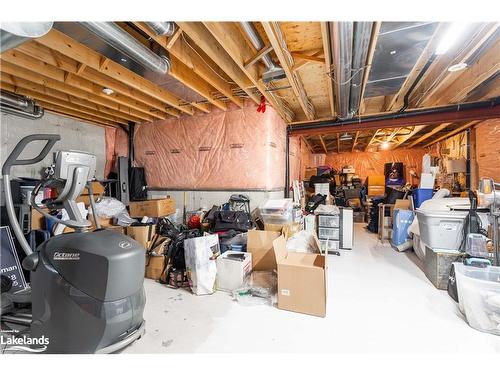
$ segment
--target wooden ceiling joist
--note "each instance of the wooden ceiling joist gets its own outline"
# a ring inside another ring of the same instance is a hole
[[[499,24],[497,23],[493,23],[491,24],[486,24],[480,32],[478,32],[468,44],[470,45],[466,50],[454,57],[455,58],[451,61],[446,60],[447,66],[443,66],[440,75],[428,90],[421,95],[425,95],[419,102],[419,106],[428,106],[438,101],[441,91],[448,86],[462,74],[459,72],[448,72],[447,67],[452,64],[457,64],[464,63],[481,48],[486,41],[498,30]],[[497,45],[497,57],[499,52],[500,53]]]
[[[99,95],[76,88],[59,81],[44,77],[36,73],[16,66],[7,62],[2,62],[2,72],[9,74],[15,79],[19,77],[27,81],[33,82],[39,85],[43,86],[71,95],[111,108],[146,121],[152,121],[152,117],[134,109],[120,104],[107,98],[102,97]]]
[[[446,122],[437,126],[433,127],[430,131],[424,134],[414,141],[409,144],[408,148],[414,147],[430,137],[435,134],[443,130],[447,127],[453,123]]]
[[[110,61],[105,65],[101,67],[102,56],[97,52],[81,44],[64,34],[54,29],[41,38],[37,38],[37,42],[79,62],[123,83],[165,103],[185,113],[192,115],[193,111],[191,107],[182,105],[182,99],[164,89],[150,81],[136,74],[117,63]]]
[[[306,146],[312,154],[313,152],[314,154],[314,149],[311,145],[309,141],[308,141],[306,137],[301,137],[301,138]]]
[[[444,135],[439,137],[424,145],[423,147],[428,147],[440,141],[444,140],[457,134],[475,125],[481,121],[470,121],[448,132]]]
[[[131,97],[147,106],[157,109],[161,112],[165,112],[165,107],[164,103],[147,95],[142,92],[132,88],[114,79],[108,77],[84,64],[79,63],[72,59],[35,42],[31,41],[23,44],[16,49],[17,51],[48,64],[56,67],[66,72],[74,74],[89,81],[111,89],[116,92],[125,96]]]
[[[96,104],[90,101],[79,98],[66,93],[61,92],[17,77],[15,79],[11,76],[3,72],[0,75],[1,82],[12,86],[18,89],[28,90],[31,92],[48,96],[61,101],[66,101],[74,104],[110,115],[123,120],[127,123],[131,121],[134,122],[142,122],[143,120],[116,110]]]
[[[422,130],[426,128],[426,125],[420,125],[418,126],[414,126],[410,133],[409,133],[398,138],[394,145],[393,145],[391,149],[393,150],[399,147],[414,136],[415,135]]]
[[[360,132],[361,131],[356,131],[355,134],[355,138],[354,136],[353,143],[351,149],[351,151],[352,153],[355,149],[358,139]]]
[[[364,94],[368,80],[371,69],[376,46],[381,25],[382,22],[374,22],[372,27],[372,31],[370,43],[367,56],[366,64],[366,68],[363,74],[362,87],[360,96],[361,100],[361,104],[359,112],[360,114],[364,113],[365,109],[364,98]]]
[[[2,53],[1,59],[3,64],[8,63],[12,64],[19,68],[28,70],[36,74],[41,77],[45,77],[69,86],[106,98],[119,104],[127,106],[141,112],[145,115],[149,115],[161,119],[167,116],[161,114],[152,112],[150,107],[143,104],[127,96],[117,93],[108,95],[103,92],[104,87],[94,83],[72,73],[66,72],[54,66],[50,65],[26,55],[21,52],[13,50]]]
[[[75,118],[79,118],[93,123],[114,127],[117,127],[116,123],[109,121],[71,109],[67,108],[68,107],[63,107],[39,100],[37,100],[37,103],[47,110],[60,114],[65,114]]]
[[[366,152],[376,138],[379,132],[379,129],[376,129],[373,134],[370,138],[366,146],[365,147],[364,152]]]
[[[301,107],[305,114],[307,119],[312,120],[315,118],[315,110],[306,93],[300,78],[297,73],[292,71],[293,65],[285,55],[284,46],[285,41],[279,38],[282,34],[278,22],[261,22],[261,23],[274,50],[277,56],[281,66],[284,70],[290,85]]]
[[[119,123],[124,125],[128,125],[127,121],[105,113],[91,109],[86,108],[69,102],[65,100],[61,100],[48,95],[42,94],[18,87],[11,85],[7,83],[0,82],[0,87],[4,90],[12,92],[21,95],[27,96],[39,101],[56,105],[62,108],[66,108],[71,109],[80,113],[93,116],[96,118],[100,118],[106,121],[111,121],[114,123]]]
[[[325,154],[328,153],[327,147],[322,136],[321,135],[317,136],[319,137],[320,143],[323,150]]]
[[[183,29],[198,45],[202,44],[206,45],[208,39],[211,44],[214,38],[216,43],[221,46],[224,51],[244,74],[281,116],[287,122],[292,120],[289,113],[285,110],[282,100],[268,92],[266,86],[262,80],[258,64],[252,65],[245,69],[245,62],[252,58],[255,52],[248,44],[238,28],[237,24],[230,22],[203,22],[203,25],[193,25],[196,24],[192,22],[187,24],[182,22],[180,28],[188,28],[190,32]],[[209,55],[212,60],[216,61],[208,52],[215,47],[217,50],[217,46],[211,46],[210,50],[203,50]],[[196,28],[199,33],[193,33],[193,28]],[[256,98],[255,94],[251,93],[251,97]],[[256,100],[260,104],[260,97]],[[200,30],[200,26],[206,28]],[[245,87],[239,86],[246,91]],[[223,68],[228,74],[230,73]],[[208,31],[208,36],[205,32]],[[193,39],[192,35],[196,36]]]
[[[176,64],[180,63],[184,65],[192,72],[207,83],[220,92],[238,106],[242,108],[242,99],[232,94],[232,86],[208,67],[208,63],[192,48],[184,38],[182,34],[182,30],[178,28],[173,36],[169,38],[162,36],[158,36],[143,22],[133,22],[136,26],[168,51],[173,58],[172,65],[173,70],[169,73],[177,79],[185,79],[183,74],[179,78],[175,76],[179,73],[175,69]],[[197,87],[200,79],[193,78],[191,82],[182,82],[201,95],[200,90],[203,92],[207,89],[203,87]],[[215,105],[222,109],[226,109],[219,105],[220,101],[215,102],[211,95],[207,96],[203,95],[206,99],[211,101]]]

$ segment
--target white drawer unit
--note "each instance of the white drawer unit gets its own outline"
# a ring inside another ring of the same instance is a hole
[[[324,252],[330,252],[339,250],[340,246],[340,245],[339,241],[335,240],[320,240],[321,251]]]
[[[318,230],[318,235],[319,239],[332,240],[339,240],[339,228],[327,228],[319,227]]]
[[[318,225],[319,227],[338,228],[340,224],[340,217],[337,215],[319,215],[318,218]]]

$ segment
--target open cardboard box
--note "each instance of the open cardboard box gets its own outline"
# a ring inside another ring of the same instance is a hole
[[[282,235],[273,241],[273,245],[278,277],[278,308],[322,317],[326,316],[327,290],[327,258],[326,254],[288,252],[286,248],[286,238]]]
[[[273,241],[282,235],[277,231],[248,230],[247,235],[247,252],[252,254],[252,269],[255,271],[260,271],[273,270],[277,268],[276,259],[273,247]]]

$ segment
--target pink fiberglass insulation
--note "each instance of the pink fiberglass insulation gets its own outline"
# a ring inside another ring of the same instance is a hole
[[[111,171],[116,172],[116,160],[118,156],[128,156],[128,138],[127,134],[124,130],[116,128],[106,127],[105,130],[106,157],[105,169],[104,176],[107,177]]]
[[[476,126],[476,154],[478,166],[478,178],[487,177],[493,178],[495,181],[500,182],[500,120],[495,119],[493,120],[489,120],[482,122]]]
[[[211,113],[170,119],[139,125],[136,131],[134,140],[136,165],[145,167],[148,186],[174,189],[263,189],[267,190],[284,188],[285,158],[285,138],[286,124],[270,106],[264,114],[257,112],[255,105],[248,105],[241,109],[232,106],[226,111],[213,109]]]
[[[374,152],[365,152],[329,153],[327,154],[325,164],[330,166],[338,171],[344,166],[349,165],[353,166],[357,175],[363,180],[370,175],[384,175],[384,164],[391,162],[403,162],[405,167],[406,181],[411,181],[409,172],[412,168],[420,176],[422,164],[422,158],[426,151],[424,148],[413,148],[410,150],[402,149]]]

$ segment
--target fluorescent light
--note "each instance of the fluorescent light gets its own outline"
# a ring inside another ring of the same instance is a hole
[[[390,145],[390,143],[386,141],[385,141],[381,143],[380,148],[383,149],[388,149]]]
[[[459,71],[464,69],[468,67],[467,63],[463,62],[461,63],[455,64],[449,67],[448,70],[450,72],[454,72]]]
[[[448,28],[448,29],[442,38],[439,44],[436,49],[435,54],[440,55],[445,54],[449,49],[452,46],[457,42],[463,33],[470,25],[469,23],[459,22],[453,22]]]

